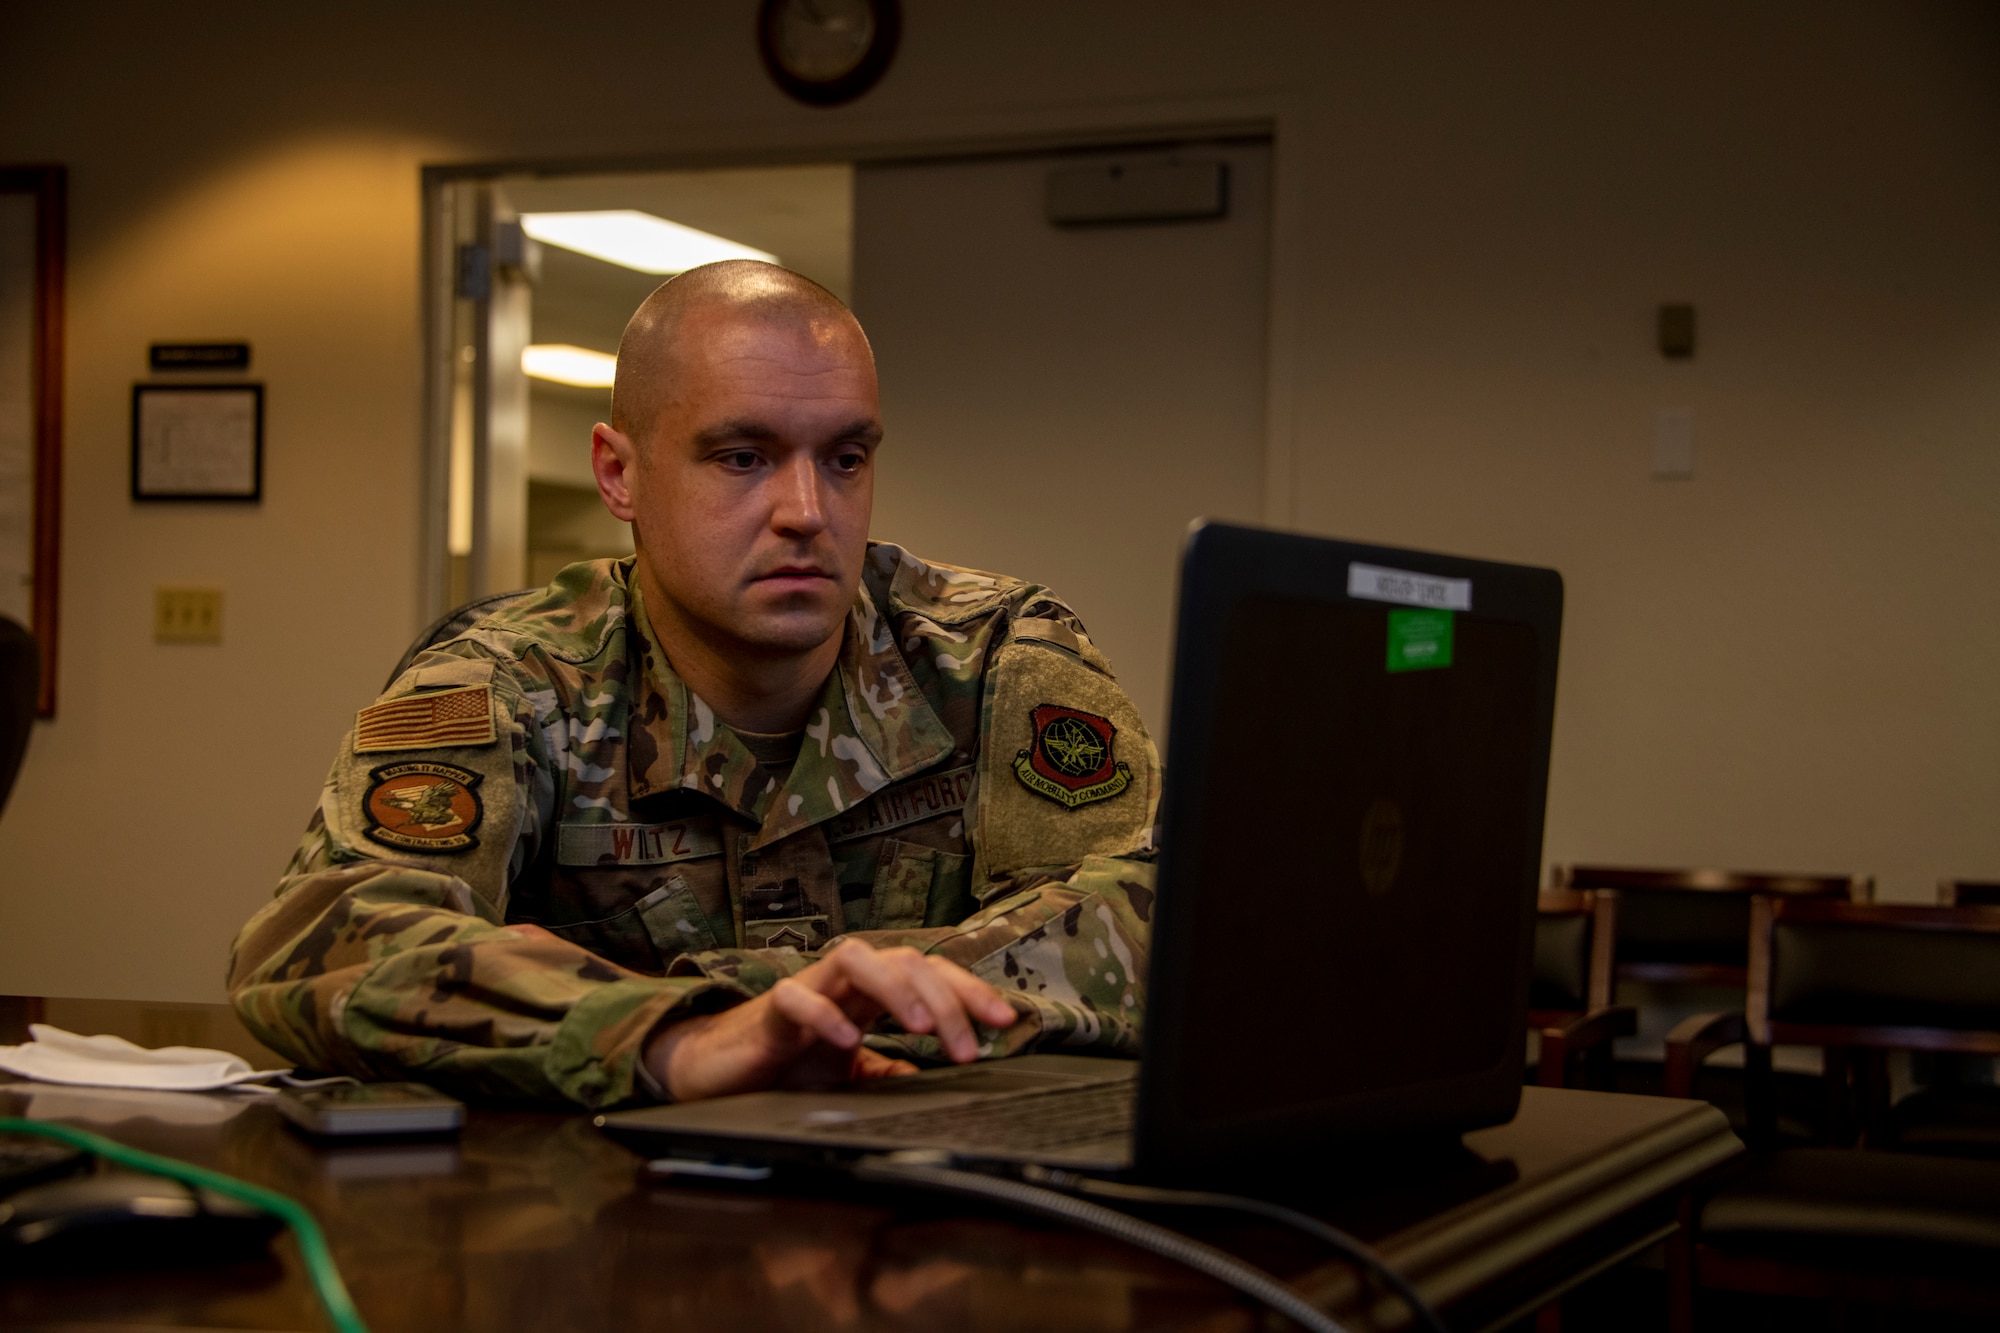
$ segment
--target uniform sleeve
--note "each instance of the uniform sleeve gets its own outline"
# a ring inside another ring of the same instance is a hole
[[[431,653],[361,714],[334,764],[303,841],[272,901],[242,929],[233,947],[228,985],[235,1009],[256,1038],[308,1069],[374,1078],[413,1078],[468,1095],[603,1107],[635,1096],[639,1052],[647,1035],[673,1009],[723,1007],[747,993],[724,978],[646,978],[554,937],[523,938],[503,928],[510,882],[534,861],[553,812],[554,786],[529,690],[491,662]]]
[[[982,1057],[1044,1050],[1138,1056],[1154,886],[1153,839],[1162,779],[1158,754],[1135,708],[1073,618],[1017,620],[990,662],[982,702],[980,750],[970,807],[974,886],[982,908],[955,927],[851,933],[879,947],[909,945],[955,961],[1007,994],[1021,1018],[1005,1032],[982,1032]],[[678,958],[669,972],[723,978],[760,991],[813,958],[786,949],[721,951]],[[922,1061],[942,1059],[934,1038],[884,1030],[868,1040],[879,1049]]]

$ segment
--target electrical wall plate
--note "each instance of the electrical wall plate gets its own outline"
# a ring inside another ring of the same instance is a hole
[[[218,644],[222,641],[222,590],[218,588],[174,587],[158,587],[155,591],[154,640],[159,643]]]

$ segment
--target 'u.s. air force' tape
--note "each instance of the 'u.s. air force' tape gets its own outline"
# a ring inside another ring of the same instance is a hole
[[[962,810],[969,796],[975,767],[969,765],[941,773],[930,774],[878,791],[866,803],[853,807],[828,824],[826,834],[829,843],[838,843],[892,830],[914,823]]]
[[[1472,585],[1471,580],[1445,578],[1419,573],[1355,563],[1349,564],[1347,593],[1349,597],[1455,611],[1471,611]]]
[[[722,841],[712,828],[691,820],[656,824],[617,823],[561,824],[558,831],[557,863],[568,866],[657,865],[718,855],[722,853]]]

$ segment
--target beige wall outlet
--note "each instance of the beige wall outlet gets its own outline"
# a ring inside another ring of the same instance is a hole
[[[154,637],[158,643],[196,643],[219,644],[222,639],[222,590],[218,588],[180,588],[156,587]]]

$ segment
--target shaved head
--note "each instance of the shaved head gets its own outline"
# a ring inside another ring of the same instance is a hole
[[[872,352],[853,314],[840,299],[814,281],[776,265],[754,260],[727,260],[687,270],[662,284],[639,306],[624,330],[618,350],[611,406],[611,426],[641,445],[651,437],[663,407],[675,397],[685,372],[683,341],[713,329],[713,318],[789,326],[823,345],[852,336],[873,367]]]
[[[874,355],[852,313],[823,287],[778,266],[754,261],[728,261],[691,270],[655,289],[631,319],[620,344],[611,417],[592,431],[592,468],[610,515],[633,526],[635,588],[657,640],[683,681],[726,722],[760,732],[795,730],[834,666],[860,586],[872,509],[874,458],[883,435]]]

